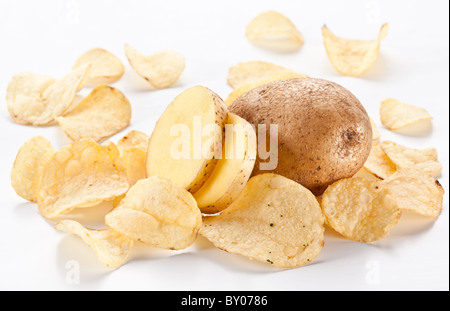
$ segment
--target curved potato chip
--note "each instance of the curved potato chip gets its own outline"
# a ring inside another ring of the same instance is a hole
[[[324,45],[328,56],[333,66],[340,74],[350,76],[359,76],[368,71],[375,64],[379,54],[380,44],[381,40],[387,35],[388,29],[388,24],[386,23],[381,26],[377,39],[369,41],[361,40],[352,40],[341,38],[336,36],[328,29],[325,24],[322,28],[322,33]]]
[[[38,209],[45,218],[52,219],[63,213],[67,213],[76,208],[94,206],[106,200],[110,200],[125,193],[129,187],[125,170],[119,158],[119,151],[112,142],[103,147],[91,139],[83,139],[72,143],[58,150],[45,165],[39,185],[38,198]]]
[[[396,172],[397,167],[386,154],[381,145],[377,144],[378,145],[373,145],[370,154],[363,167],[365,169],[379,178],[384,179],[388,177]]]
[[[401,102],[396,99],[392,98],[388,98],[381,102],[380,109],[380,118],[382,123],[387,129],[395,131],[398,130],[403,129],[409,126],[413,126],[415,124],[419,124],[425,120],[431,120],[432,118],[426,110],[422,108],[411,105]]]
[[[225,105],[228,107],[239,97],[243,94],[252,89],[258,86],[274,81],[289,79],[298,78],[307,78],[308,76],[301,74],[293,72],[280,72],[272,74],[269,78],[253,83],[245,83],[240,86],[234,90],[230,93],[225,101]]]
[[[291,73],[296,74],[293,71],[284,67],[267,62],[261,61],[249,61],[239,63],[229,68],[228,73],[227,81],[230,86],[235,89],[245,84],[253,84],[270,78],[273,74],[287,73]]]
[[[107,225],[117,231],[129,237],[149,245],[169,249],[182,249],[188,247],[195,241],[197,234],[202,222],[202,217],[195,200],[189,192],[167,179],[154,176],[146,179],[139,180],[127,193],[125,197],[115,209],[105,216],[105,220]]]
[[[90,64],[90,69],[86,77],[85,83],[88,85],[92,85],[109,84],[115,82],[121,78],[124,74],[125,68],[122,62],[114,55],[108,51],[104,49],[100,48],[95,48],[86,52],[78,58],[72,68],[74,70]]]
[[[291,20],[279,12],[271,11],[266,11],[255,17],[246,27],[246,38],[252,43],[258,46],[272,50],[284,52],[290,52],[299,49],[304,43],[303,37]]]
[[[386,236],[389,232],[397,223],[401,215],[401,212],[394,197],[391,195],[389,190],[382,186],[381,182],[376,180],[361,178],[347,178],[336,182],[327,188],[323,195],[322,202],[322,209],[328,225],[346,238],[356,241],[368,243],[376,241]]]
[[[381,135],[376,125],[376,124],[372,118],[370,118],[370,120],[372,127],[372,134],[373,132],[372,143],[374,144],[378,144],[380,140],[381,136]]]
[[[157,89],[164,89],[173,86],[178,80],[185,68],[185,61],[184,56],[177,52],[168,50],[157,52],[149,56],[145,56],[140,53],[129,45],[125,45],[125,52],[130,64],[134,70],[152,86]]]
[[[147,178],[146,170],[147,152],[147,148],[149,139],[148,135],[142,132],[134,130],[130,132],[120,140],[117,144],[117,146],[120,152],[120,156],[123,164],[126,169],[127,173],[128,180],[131,188],[138,180]]]
[[[385,187],[389,188],[392,194],[395,198],[400,209],[412,211],[422,215],[436,218],[440,215],[443,203],[444,190],[439,182],[434,178],[425,174],[419,170],[411,169],[404,169],[397,172],[382,182]]]
[[[46,162],[51,158],[55,151],[50,142],[46,139],[40,136],[36,136],[28,140],[19,150],[14,163],[11,173],[11,183],[13,188],[18,195],[27,200],[33,202],[37,202],[38,187],[39,181],[43,173],[43,168]]]
[[[115,269],[123,265],[126,261],[131,251],[134,241],[127,237],[122,235],[111,229],[99,230],[87,229],[77,222],[72,220],[63,220],[55,225],[55,229],[71,234],[79,236],[89,247],[93,248],[100,262],[107,267]]]
[[[438,160],[438,156],[436,148],[415,149],[409,148],[396,143],[391,141],[383,141],[381,145],[384,151],[391,161],[396,165],[397,169],[413,168],[420,170],[425,173],[432,176],[436,177],[440,175],[442,170],[442,164]]]
[[[55,80],[49,77],[30,73],[25,73],[14,76],[8,86],[6,99],[9,113],[15,122],[26,125],[46,125],[52,122],[57,117],[63,114],[71,105],[78,91],[84,87],[84,79],[90,67],[83,67],[76,70],[59,80]]]
[[[118,89],[104,85],[96,87],[88,96],[83,99],[79,105],[63,116],[55,118],[68,137],[75,141],[85,138],[91,138],[98,142],[119,132],[128,126],[130,122],[132,113],[130,104],[127,98]]]
[[[271,174],[261,174],[251,178],[238,198],[219,215],[205,217],[200,233],[213,243],[217,247],[228,252],[242,255],[251,259],[268,263],[280,268],[292,268],[307,264],[317,257],[324,244],[324,219],[316,197],[308,190],[299,184],[282,176]]]

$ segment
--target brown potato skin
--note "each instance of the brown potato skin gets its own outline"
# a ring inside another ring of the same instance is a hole
[[[301,78],[276,81],[255,88],[243,94],[230,105],[229,111],[245,119],[258,128],[258,124],[266,124],[268,130],[270,124],[278,124],[278,165],[274,170],[268,171],[260,170],[260,162],[268,162],[257,157],[253,174],[271,173],[280,174],[301,184],[313,192],[316,196],[322,194],[329,185],[338,180],[353,176],[364,164],[369,155],[372,144],[372,130],[369,116],[359,100],[349,91],[343,87],[333,82],[315,78]],[[269,143],[267,139],[267,150],[269,150]]]

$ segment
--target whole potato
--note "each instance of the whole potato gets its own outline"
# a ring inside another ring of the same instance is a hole
[[[268,161],[257,157],[253,175],[270,172],[282,175],[299,183],[309,189],[316,195],[321,195],[329,185],[340,179],[351,177],[363,166],[370,152],[372,144],[372,130],[369,116],[360,102],[352,93],[343,87],[333,82],[321,79],[311,78],[299,78],[272,82],[255,88],[243,94],[230,105],[229,111],[238,115],[254,125],[258,131],[258,125],[265,124],[267,128],[267,138],[269,126],[273,124],[278,124],[278,164],[274,170],[262,170],[260,164]],[[266,151],[270,148],[268,138],[265,145]]]

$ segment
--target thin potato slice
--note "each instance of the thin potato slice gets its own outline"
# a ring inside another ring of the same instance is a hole
[[[384,151],[391,161],[396,165],[397,169],[413,168],[420,170],[425,173],[432,176],[437,177],[441,174],[442,168],[442,164],[438,160],[438,156],[436,148],[415,149],[406,147],[391,141],[383,141],[381,145]]]
[[[249,61],[239,63],[229,68],[228,74],[227,81],[230,86],[235,89],[245,84],[252,84],[257,83],[270,78],[273,74],[290,73],[296,74],[293,71],[284,67],[267,62],[261,61]]]
[[[204,184],[194,195],[200,210],[204,213],[216,213],[224,209],[236,199],[245,186],[252,172],[256,158],[257,147],[256,144],[256,134],[251,124],[234,114],[229,113],[226,128],[224,145],[222,158],[218,162],[211,175]]]
[[[378,144],[380,141],[381,135],[378,129],[376,124],[372,118],[370,118],[371,123],[372,127],[372,133],[373,135],[372,140],[373,144]]]
[[[225,105],[228,107],[240,96],[250,90],[258,86],[274,81],[289,79],[300,78],[307,78],[308,76],[301,74],[293,72],[280,72],[272,75],[268,78],[254,83],[245,83],[240,86],[231,92],[228,96],[225,101]]]
[[[262,174],[251,178],[238,198],[219,215],[205,217],[200,233],[213,243],[216,247],[231,253],[239,254],[251,259],[271,264],[281,268],[292,268],[307,264],[317,257],[324,244],[324,219],[317,199],[311,192],[299,184],[282,176],[273,174]]]
[[[54,78],[33,73],[21,73],[13,76],[7,87],[6,100],[8,111],[11,117],[16,123],[26,125],[34,124],[39,117],[39,116],[45,108],[45,101],[43,97],[43,94],[46,89],[55,82]]]
[[[168,88],[174,85],[178,80],[185,68],[185,60],[183,55],[177,52],[168,50],[157,52],[149,56],[145,56],[140,53],[129,45],[125,45],[125,51],[126,55],[132,68],[152,86],[157,89],[161,89]]]
[[[74,70],[86,66],[91,66],[86,78],[85,84],[87,85],[96,86],[102,84],[109,84],[117,81],[124,75],[125,68],[121,60],[107,50],[100,48],[95,48],[86,52],[78,58],[72,68]]]
[[[377,145],[372,146],[372,148],[368,158],[365,163],[363,167],[365,169],[379,178],[384,179],[390,176],[396,172],[397,167],[386,154],[381,145],[377,144]]]
[[[68,113],[56,119],[59,124],[68,137],[74,141],[86,138],[92,138],[94,141],[99,142],[119,132],[128,126],[130,122],[132,113],[130,102],[128,100],[120,90],[106,85],[102,85],[96,87],[90,94],[81,101],[81,103]]]
[[[133,130],[121,139],[117,144],[120,152],[120,156],[123,164],[126,169],[127,173],[128,180],[131,188],[138,180],[146,178],[146,170],[147,152],[149,137],[148,135],[142,132]]]
[[[72,143],[58,150],[44,166],[43,174],[40,180],[38,195],[38,209],[45,218],[51,219],[77,208],[94,206],[104,201],[113,199],[125,193],[129,187],[125,169],[120,161],[118,148],[111,142],[106,146],[101,146],[91,139],[83,139]]]
[[[147,176],[158,176],[168,178],[194,194],[206,181],[211,174],[221,154],[223,129],[227,118],[227,110],[222,100],[219,96],[204,86],[196,86],[186,90],[176,97],[167,108],[158,121],[150,138],[147,156]]]
[[[383,125],[388,129],[394,131],[400,130],[412,125],[421,123],[421,121],[427,120],[431,120],[432,118],[426,110],[422,108],[411,105],[401,102],[393,98],[389,98],[381,102],[380,109],[380,118]]]
[[[322,28],[322,33],[324,45],[328,56],[333,66],[340,74],[348,76],[359,76],[368,71],[375,64],[379,54],[381,40],[386,37],[388,30],[388,24],[383,24],[379,32],[377,39],[368,41],[360,40],[350,40],[335,36],[328,28],[325,24]]]
[[[437,218],[441,213],[443,202],[444,190],[438,180],[418,170],[412,169],[402,169],[383,181],[383,185],[389,189],[397,201],[398,205],[401,210],[406,210],[415,212],[422,215]]]
[[[197,234],[202,222],[202,217],[195,200],[189,192],[166,179],[157,177],[151,177],[146,179],[140,180],[128,191],[125,197],[115,209],[105,216],[105,220],[107,225],[117,231],[129,237],[149,245],[167,249],[182,249],[188,247],[195,241]]]
[[[274,11],[266,11],[255,17],[246,27],[246,36],[249,41],[257,46],[277,51],[285,52],[289,52],[297,50],[303,45],[304,41],[302,34],[298,30],[292,21],[282,14]]]
[[[389,232],[397,223],[401,215],[401,212],[394,197],[391,195],[389,190],[382,186],[381,182],[376,180],[356,177],[345,179],[336,182],[327,188],[323,195],[322,202],[322,210],[327,220],[327,224],[337,232],[349,239],[356,241],[368,243],[376,241],[386,236]]]
[[[134,241],[131,239],[111,229],[99,230],[87,229],[77,222],[72,220],[63,220],[55,225],[55,229],[71,234],[79,236],[89,247],[93,248],[100,262],[107,267],[114,269],[118,268],[125,263],[131,252]]]
[[[11,173],[11,183],[13,188],[18,195],[27,200],[33,202],[37,202],[38,188],[39,181],[43,173],[43,168],[45,164],[52,156],[55,152],[54,148],[48,140],[40,136],[36,136],[28,140],[19,150],[14,163]]]

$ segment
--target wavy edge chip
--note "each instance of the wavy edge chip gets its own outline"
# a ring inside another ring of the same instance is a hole
[[[384,127],[392,131],[398,131],[407,127],[414,126],[416,123],[417,125],[422,121],[429,120],[433,119],[426,109],[408,104],[402,102],[394,98],[387,98],[381,102],[379,110],[380,120]]]
[[[376,62],[378,58],[380,47],[380,43],[387,35],[389,27],[387,23],[384,23],[380,29],[377,38],[374,40],[351,40],[336,36],[326,25],[323,25],[322,30],[323,43],[329,59],[334,68],[342,75],[349,76],[359,76],[371,69]]]

